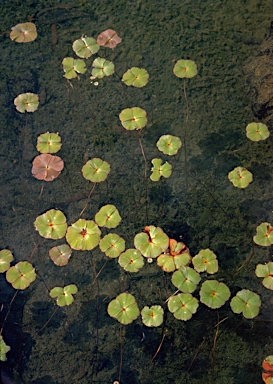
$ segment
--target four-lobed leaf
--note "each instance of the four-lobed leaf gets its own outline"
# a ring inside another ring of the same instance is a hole
[[[84,178],[95,183],[104,181],[107,177],[110,171],[110,165],[105,161],[99,158],[94,158],[90,160],[82,167],[82,173]]]
[[[180,78],[190,78],[194,77],[197,73],[197,67],[195,62],[191,60],[178,60],[175,65],[173,69],[173,73],[176,74],[174,75]]]
[[[264,140],[268,138],[270,134],[268,129],[266,125],[262,123],[258,123],[255,122],[248,124],[246,128],[246,135],[250,140],[255,141],[259,141]]]
[[[133,86],[139,88],[143,87],[148,83],[149,75],[147,71],[145,69],[136,67],[133,67],[129,69],[123,74],[122,81],[128,86]]]
[[[254,318],[258,315],[261,304],[260,296],[257,294],[249,290],[245,289],[243,289],[237,293],[235,297],[233,297],[230,303],[231,308],[233,312],[237,314],[242,313],[245,318],[250,319]]]
[[[134,249],[127,249],[126,251],[120,254],[119,259],[118,261],[120,266],[126,271],[135,273],[139,271],[144,265],[144,259],[140,252],[138,250]]]
[[[268,289],[273,290],[273,262],[269,262],[266,264],[259,264],[256,266],[255,273],[257,277],[263,278],[262,284]]]
[[[147,123],[147,115],[146,111],[141,108],[137,107],[133,107],[131,108],[127,108],[121,111],[120,115],[119,113],[119,118],[123,126],[126,130],[136,130],[141,129],[145,127]]]
[[[240,166],[233,169],[233,170],[228,173],[228,178],[233,185],[238,188],[243,189],[245,188],[252,182],[253,178],[252,173],[245,168]]]
[[[134,244],[136,249],[140,251],[142,255],[148,258],[155,258],[164,252],[165,252],[168,247],[169,239],[167,235],[163,231],[160,227],[150,226],[146,226],[143,232],[136,235],[134,239]]]
[[[95,39],[91,37],[83,36],[81,38],[74,41],[72,47],[77,56],[81,57],[82,58],[88,58],[93,54],[97,53],[100,48]]]
[[[96,213],[95,218],[96,223],[101,227],[114,228],[116,228],[119,224],[121,220],[121,217],[117,209],[114,205],[108,204],[100,208],[100,210]]]
[[[50,297],[55,298],[57,298],[57,305],[61,307],[70,305],[73,303],[74,299],[73,295],[77,293],[78,289],[76,285],[72,284],[64,287],[54,287],[50,292]]]
[[[0,273],[6,272],[10,267],[10,264],[13,260],[13,256],[10,250],[6,249],[2,249],[0,252]]]
[[[65,57],[62,62],[63,66],[63,69],[65,73],[64,76],[65,77],[68,79],[70,79],[78,77],[77,73],[78,73],[82,74],[86,72],[86,65],[83,59],[75,59],[71,57]]]
[[[160,326],[163,322],[163,317],[164,313],[163,308],[159,305],[153,305],[150,307],[146,306],[142,309],[141,313],[142,319],[143,324],[149,327],[156,327]]]
[[[153,166],[151,169],[152,174],[151,174],[150,178],[151,180],[156,182],[157,180],[158,182],[161,177],[168,178],[172,173],[172,165],[170,165],[167,161],[163,164],[162,165],[163,160],[159,158],[155,158],[150,161],[152,162]]]
[[[42,237],[55,239],[60,239],[64,237],[66,232],[67,227],[66,218],[64,214],[59,210],[52,209],[37,217],[34,223],[35,228],[39,233]]]
[[[257,245],[264,246],[271,246],[269,245],[273,244],[273,228],[270,223],[266,222],[262,222],[259,226],[256,227],[256,234],[253,238],[253,240]]]
[[[61,147],[61,137],[56,133],[51,133],[47,132],[45,133],[40,135],[37,139],[37,145],[36,147],[39,152],[44,153],[51,153],[49,154],[55,153],[59,151]]]
[[[200,301],[204,304],[213,309],[215,309],[219,308],[224,305],[227,300],[229,299],[230,295],[230,291],[228,287],[223,283],[216,280],[206,280],[202,285],[199,293],[200,295]]]
[[[170,135],[162,135],[159,139],[156,145],[157,145],[158,149],[165,154],[171,156],[175,155],[179,152],[178,151],[182,145],[182,143],[179,137],[174,136]]]
[[[218,262],[215,254],[209,249],[202,249],[198,254],[192,258],[192,262],[194,266],[194,269],[198,272],[202,272],[206,271],[207,273],[212,274],[216,273],[218,270]]]
[[[195,298],[189,293],[181,293],[179,294],[171,297],[168,301],[168,308],[171,313],[173,313],[174,317],[178,319],[179,320],[187,321],[187,320],[191,319],[192,315],[196,312],[199,305],[198,300]]]
[[[8,282],[12,284],[13,288],[17,289],[22,290],[26,289],[36,278],[36,274],[35,269],[29,262],[25,261],[20,261],[22,262],[18,262],[15,266],[9,268],[7,272],[6,273],[6,278]]]
[[[39,99],[37,94],[35,94],[28,92],[30,93],[26,93],[18,95],[14,100],[14,104],[16,107],[17,111],[21,112],[22,113],[28,112],[32,112],[36,111],[39,105]]]
[[[109,257],[110,258],[115,258],[119,256],[125,249],[125,240],[118,235],[113,233],[112,233],[105,235],[100,241],[99,246],[101,251],[105,253],[105,255]]]
[[[66,239],[71,248],[77,250],[91,250],[99,244],[101,232],[98,226],[95,222],[91,220],[80,219],[67,228]]]
[[[195,270],[191,268],[186,266],[181,268],[173,273],[172,277],[172,281],[173,285],[179,289],[181,291],[185,293],[192,293],[196,288],[201,279],[200,275]]]
[[[101,79],[102,78],[106,76],[109,76],[113,74],[115,70],[115,66],[114,66],[113,62],[109,61],[104,58],[101,58],[99,57],[95,59],[92,64],[93,67],[92,72],[91,71],[93,77]]]
[[[140,312],[135,299],[131,294],[127,293],[123,293],[119,295],[109,303],[107,310],[108,314],[112,317],[117,319],[120,323],[126,325],[130,323],[136,319],[139,315]]]

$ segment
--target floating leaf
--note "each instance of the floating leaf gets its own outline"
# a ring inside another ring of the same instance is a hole
[[[263,360],[262,367],[262,368],[266,371],[262,373],[262,378],[265,384],[273,384],[273,355],[269,355]]]
[[[127,108],[121,111],[120,115],[119,113],[119,118],[123,126],[126,130],[135,130],[141,129],[145,127],[147,123],[147,116],[146,111],[138,107],[134,107],[132,108]]]
[[[181,293],[179,294],[171,297],[168,302],[168,307],[169,311],[173,313],[174,317],[180,320],[186,321],[190,319],[194,313],[196,313],[197,309],[199,305],[197,299],[193,297],[190,293]]]
[[[202,272],[206,271],[207,273],[212,274],[216,273],[218,270],[218,262],[216,258],[216,255],[209,249],[205,249],[200,251],[197,255],[193,257],[192,262],[194,266],[194,269],[198,272]]]
[[[100,227],[115,228],[118,226],[121,220],[121,217],[116,207],[113,205],[108,204],[100,208],[99,212],[95,215],[95,220],[96,222]]]
[[[71,256],[72,252],[71,248],[66,244],[64,244],[51,248],[49,251],[49,255],[51,259],[54,263],[55,264],[59,266],[66,266]]]
[[[74,300],[74,298],[72,295],[76,294],[78,291],[77,286],[73,284],[72,284],[61,288],[63,287],[54,287],[50,292],[50,297],[55,298],[57,298],[57,305],[61,307],[66,306],[68,306],[72,304]]]
[[[162,135],[159,139],[156,145],[157,145],[158,149],[165,154],[171,156],[176,155],[178,151],[182,145],[182,143],[179,137],[177,137],[170,135]]]
[[[52,133],[46,132],[48,133],[41,134],[37,139],[37,145],[36,147],[39,152],[44,153],[51,153],[49,154],[55,153],[59,151],[61,147],[61,138],[58,134],[54,133]]]
[[[256,266],[255,273],[257,277],[262,277],[264,278],[262,282],[263,285],[268,289],[273,290],[273,262],[269,262],[266,264],[259,264]]]
[[[174,75],[180,78],[190,78],[194,77],[197,73],[197,67],[194,61],[190,60],[178,60],[175,65],[173,71]]]
[[[190,263],[191,259],[188,248],[186,247],[184,243],[180,242],[177,242],[177,241],[173,239],[169,239],[169,252],[166,252],[158,257],[157,260],[157,265],[161,267],[165,272],[172,272],[176,270],[186,266]]]
[[[171,177],[170,176],[172,172],[172,166],[167,162],[165,162],[162,166],[162,160],[158,158],[155,158],[151,160],[153,166],[151,170],[152,174],[149,178],[153,181],[159,181],[160,177],[162,176],[165,178]]]
[[[11,40],[12,40],[19,43],[27,43],[33,41],[37,38],[37,32],[35,24],[31,22],[27,22],[25,23],[21,23],[11,28],[10,36]]]
[[[113,74],[115,70],[114,63],[103,58],[98,57],[93,61],[92,66],[94,67],[92,70],[92,75],[93,77],[101,79],[102,78],[105,76],[109,76]]]
[[[110,171],[110,165],[105,161],[99,158],[94,158],[90,160],[83,166],[82,170],[83,176],[86,179],[91,181],[95,183],[104,181],[107,177]]]
[[[29,262],[25,261],[24,262],[20,262],[18,263],[14,266],[8,269],[6,273],[6,278],[8,282],[12,284],[13,288],[17,289],[22,290],[26,289],[36,278],[35,268]]]
[[[246,135],[250,140],[255,141],[259,141],[264,140],[268,138],[270,134],[266,125],[262,123],[258,123],[254,122],[249,124],[248,124],[246,128]]]
[[[254,242],[258,245],[263,246],[271,246],[269,245],[273,244],[273,228],[270,223],[264,222],[257,226],[256,229],[257,233],[256,234],[253,238]]]
[[[93,54],[97,53],[100,48],[95,39],[91,37],[82,36],[81,38],[74,41],[72,47],[77,56],[81,57],[82,58],[88,58]]]
[[[64,58],[62,62],[63,66],[63,69],[65,73],[64,76],[65,77],[68,79],[70,79],[78,77],[77,73],[81,73],[82,74],[86,72],[86,65],[83,59],[76,59],[69,57],[66,58]]]
[[[14,100],[14,106],[15,104],[17,110],[22,113],[28,112],[32,112],[36,111],[39,105],[39,99],[37,94],[31,93],[25,93],[17,96]]]
[[[36,179],[41,180],[48,181],[46,182],[52,181],[59,176],[64,166],[64,162],[63,161],[60,157],[56,156],[46,153],[42,153],[42,154],[35,157],[32,164],[32,174]]]
[[[10,267],[10,264],[13,260],[13,256],[10,250],[6,249],[4,249],[0,251],[0,273],[6,272]]]
[[[172,278],[172,282],[175,287],[176,287],[181,291],[185,293],[192,293],[196,288],[201,279],[200,275],[193,269],[189,267],[183,267],[173,273]]]
[[[64,237],[67,227],[66,218],[64,214],[59,210],[52,209],[37,217],[34,223],[36,229],[42,237],[56,239],[60,239]]]
[[[237,293],[235,297],[233,297],[230,303],[232,311],[237,314],[242,313],[245,318],[250,319],[254,318],[258,315],[261,304],[260,296],[253,292],[245,289],[243,289]]]
[[[144,264],[144,260],[141,254],[138,250],[134,249],[129,249],[125,252],[120,254],[119,259],[118,261],[120,266],[126,271],[131,272],[137,272],[142,268]]]
[[[122,324],[126,325],[130,323],[137,318],[140,312],[134,297],[131,294],[127,293],[122,293],[109,303],[107,310],[108,314],[112,317],[117,319]]]
[[[245,188],[252,182],[253,178],[252,173],[247,170],[246,168],[242,167],[235,167],[233,171],[229,172],[228,177],[228,178],[232,183],[235,187],[243,189],[244,188]]]
[[[125,240],[116,234],[110,233],[100,240],[99,246],[102,252],[104,252],[107,256],[111,258],[115,258],[119,256],[125,249]]]
[[[145,325],[149,327],[156,327],[160,326],[163,322],[163,317],[164,313],[163,308],[159,305],[154,305],[150,307],[146,306],[141,310],[142,321],[144,324]]]
[[[122,81],[128,86],[132,86],[140,88],[144,86],[148,83],[149,75],[147,71],[145,69],[136,67],[132,67],[123,74]]]
[[[101,232],[99,228],[95,222],[91,220],[80,219],[67,228],[66,239],[68,243],[72,249],[81,250],[85,251],[86,250],[90,250],[94,248],[99,244]]]
[[[163,231],[160,227],[150,226],[145,226],[144,232],[140,233],[135,236],[134,241],[135,248],[139,250],[144,257],[151,258],[155,258],[161,254],[161,253],[165,252],[168,247],[169,238]]]
[[[100,33],[97,39],[97,43],[101,46],[114,49],[118,43],[119,44],[122,40],[117,34],[117,32],[111,29],[108,29]]]
[[[0,361],[6,361],[7,359],[6,355],[10,350],[11,349],[10,346],[7,345],[4,340],[1,334],[0,336]]]
[[[219,308],[219,307],[223,306],[230,296],[230,291],[228,287],[223,283],[216,280],[207,280],[202,284],[199,294],[200,292],[200,301],[204,304],[213,309]]]

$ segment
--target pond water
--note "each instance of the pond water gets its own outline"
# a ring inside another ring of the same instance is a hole
[[[16,293],[3,274],[0,279],[1,297],[1,326],[2,336],[11,349],[2,368],[18,374],[21,381],[28,384],[152,383],[237,384],[261,382],[261,361],[272,352],[272,295],[255,275],[256,264],[270,261],[270,249],[256,246],[252,240],[257,224],[272,220],[272,139],[256,143],[246,139],[245,126],[255,120],[245,92],[244,65],[249,57],[256,54],[270,24],[273,12],[273,3],[259,0],[177,1],[114,0],[108,2],[81,0],[69,3],[49,1],[5,1],[1,3],[2,24],[1,103],[1,247],[12,250],[14,263],[27,260],[35,266],[37,278],[26,290]],[[171,274],[163,272],[155,263],[146,263],[137,274],[123,271],[116,259],[109,259],[97,247],[90,251],[74,251],[68,265],[59,268],[50,259],[48,253],[53,246],[65,243],[65,239],[55,240],[42,238],[34,228],[35,218],[50,209],[60,209],[70,225],[78,220],[83,209],[82,218],[92,220],[100,208],[107,204],[115,205],[123,219],[116,229],[108,230],[102,227],[102,236],[113,231],[125,239],[126,249],[134,247],[134,236],[149,225],[160,226],[169,237],[185,243],[194,257],[201,249],[209,248],[217,255],[220,270],[213,276],[202,274],[202,280],[193,295],[199,299],[200,284],[207,279],[216,279],[227,284],[233,297],[240,289],[251,289],[262,297],[260,314],[251,321],[231,312],[229,301],[219,309],[211,309],[200,303],[196,314],[188,321],[178,321],[168,310],[166,300],[177,291],[171,281]],[[97,86],[90,78],[93,58],[86,59],[87,72],[69,81],[63,77],[62,60],[66,57],[76,57],[71,44],[83,35],[94,37],[108,28],[114,29],[123,40],[114,50],[102,48],[94,57],[101,56],[115,63],[115,74],[99,80]],[[63,142],[59,154],[66,165],[60,176],[52,182],[37,181],[31,174],[32,160],[38,153],[36,148],[37,136],[48,131],[58,132]],[[161,305],[165,311],[163,324],[154,328],[146,327],[139,317],[129,325],[122,325],[107,314],[108,303],[124,291],[133,294],[141,311],[144,306]],[[82,177],[81,169],[87,160],[96,157],[106,160],[112,167],[107,180],[96,185],[86,206],[92,183]],[[148,124],[140,131],[126,131],[120,123],[119,114],[123,108],[142,107],[147,112]],[[37,26],[38,38],[31,43],[21,44],[11,41],[9,35],[10,27],[28,21],[31,16]],[[72,305],[60,308],[48,293],[55,286],[64,286],[76,283],[78,292]],[[121,80],[123,73],[133,66],[145,68],[151,77],[144,88],[127,87]],[[12,100],[24,92],[38,93],[41,102],[37,111],[23,114],[16,111]],[[244,190],[233,187],[226,176],[235,166],[244,166],[254,174],[253,182]],[[183,144],[177,155],[168,157],[157,150],[156,143],[163,133],[180,137]],[[154,182],[150,180],[151,159],[159,157],[171,164],[174,170],[169,178]],[[178,79],[172,72],[177,59],[191,59],[197,64],[198,74],[190,79]]]

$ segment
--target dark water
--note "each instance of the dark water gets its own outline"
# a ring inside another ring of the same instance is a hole
[[[153,1],[77,1],[68,4],[74,8],[62,7],[65,3],[27,1],[1,2],[2,25],[1,100],[1,247],[12,250],[16,262],[26,260],[32,262],[38,274],[36,281],[26,290],[16,295],[1,331],[6,343],[11,346],[6,365],[18,371],[24,383],[72,384],[111,383],[118,379],[122,383],[214,383],[237,384],[261,382],[261,362],[272,350],[272,293],[264,289],[254,273],[256,264],[270,261],[270,250],[254,246],[252,238],[259,223],[272,220],[272,139],[257,143],[249,142],[245,136],[245,125],[255,120],[245,94],[243,67],[248,57],[256,53],[265,35],[273,13],[273,5],[266,1]],[[219,271],[215,277],[228,285],[233,295],[242,288],[250,289],[260,294],[263,302],[259,316],[254,320],[246,320],[232,313],[228,304],[218,310],[211,310],[202,305],[189,322],[177,321],[168,311],[164,302],[175,290],[168,274],[164,274],[155,264],[146,264],[139,273],[131,274],[122,271],[116,260],[108,260],[97,248],[90,252],[74,251],[68,265],[61,268],[54,265],[48,255],[49,248],[65,242],[42,239],[32,226],[36,217],[51,208],[62,209],[70,225],[77,220],[92,186],[80,173],[87,157],[100,157],[112,165],[108,180],[96,186],[82,218],[91,219],[102,205],[115,204],[122,217],[121,224],[113,231],[126,239],[126,248],[133,247],[133,237],[147,225],[160,226],[169,236],[185,242],[193,255],[207,247],[215,252],[219,261]],[[106,28],[115,29],[124,41],[113,51],[101,48],[99,55],[113,61],[115,65],[115,75],[100,80],[96,88],[89,79],[92,59],[87,60],[88,72],[69,82],[64,78],[61,63],[64,57],[75,56],[71,48],[72,42],[84,34],[95,37]],[[40,198],[42,183],[31,176],[31,162],[37,154],[36,145],[37,136],[47,131],[60,133],[63,145],[59,154],[65,162],[65,168],[59,178],[44,185]],[[166,310],[163,325],[154,329],[146,328],[139,318],[130,325],[122,326],[107,315],[107,304],[119,294],[126,291],[134,295],[140,308],[160,303]],[[140,135],[148,164],[148,178],[144,180],[144,161],[136,132],[127,132],[121,127],[118,117],[120,110],[138,105],[147,111],[148,123]],[[8,33],[10,28],[37,13],[38,40],[28,44],[20,44],[10,41]],[[172,69],[177,59],[193,59],[198,67],[198,75],[185,83],[189,106],[188,125],[185,129],[186,107],[182,80],[173,75]],[[126,87],[119,81],[123,73],[132,66],[144,67],[150,74],[150,82],[142,89]],[[72,305],[61,310],[49,296],[51,287],[77,284],[79,290]],[[158,152],[155,144],[160,136],[169,133],[187,141],[178,155],[170,158]],[[41,104],[34,114],[18,114],[12,102],[17,95],[25,92],[40,94]],[[254,175],[254,181],[245,191],[234,188],[227,178],[228,172],[238,165],[246,166]],[[150,160],[158,156],[174,165],[172,177],[157,183],[150,182]],[[2,325],[15,292],[2,275],[0,280]],[[56,26],[58,43],[52,32],[52,25]]]

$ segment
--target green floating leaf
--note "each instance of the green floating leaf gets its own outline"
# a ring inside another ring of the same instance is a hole
[[[191,259],[191,257],[185,244],[181,242],[177,242],[177,241],[173,239],[169,239],[169,252],[166,252],[158,257],[157,260],[157,265],[162,268],[165,272],[172,272],[176,270],[186,266],[190,263]]]
[[[77,56],[78,56],[82,58],[88,58],[93,54],[97,53],[100,48],[95,39],[91,37],[82,36],[81,39],[76,39],[78,40],[74,41],[72,47]]]
[[[264,278],[262,282],[263,285],[268,289],[273,290],[273,262],[269,262],[266,264],[259,264],[256,266],[255,273],[257,277],[262,277]]]
[[[76,59],[69,57],[66,58],[64,58],[62,62],[63,66],[63,69],[65,73],[64,76],[65,77],[68,79],[70,79],[78,77],[77,73],[81,73],[82,74],[86,72],[86,65],[83,59]]]
[[[147,115],[146,111],[138,107],[134,107],[132,108],[127,108],[121,111],[120,115],[119,113],[119,118],[123,126],[126,130],[135,130],[141,129],[145,127],[147,123]]]
[[[49,154],[55,153],[59,151],[61,147],[61,138],[58,134],[54,133],[52,133],[46,132],[48,133],[41,134],[37,139],[37,145],[36,147],[39,152],[44,153],[51,153]]]
[[[6,249],[4,249],[0,251],[0,273],[6,272],[10,267],[10,264],[13,260],[14,259],[12,254],[10,250]]]
[[[140,312],[134,297],[131,294],[127,293],[122,293],[109,303],[107,310],[108,314],[112,317],[117,319],[122,324],[126,325],[130,323],[138,317]]]
[[[163,322],[163,317],[164,313],[163,308],[159,305],[154,305],[150,307],[146,306],[141,310],[142,321],[144,324],[145,325],[149,327],[156,327],[160,326]]]
[[[262,123],[258,123],[255,122],[248,124],[246,128],[246,135],[250,140],[255,141],[259,141],[264,140],[268,138],[270,134],[268,129],[266,125]]]
[[[34,223],[35,229],[39,232],[40,236],[47,238],[58,239],[63,238],[66,232],[67,227],[66,218],[64,214],[59,210],[52,209],[37,217]]]
[[[173,273],[172,278],[172,282],[175,287],[176,287],[181,291],[185,293],[192,293],[196,288],[201,279],[200,275],[193,269],[189,267],[183,267]]]
[[[108,204],[104,206],[96,213],[95,218],[96,223],[101,227],[114,228],[116,228],[119,224],[121,220],[121,217],[116,207],[113,205]]]
[[[97,57],[92,64],[93,68],[94,67],[91,72],[93,77],[101,79],[102,78],[105,76],[109,76],[113,74],[115,70],[114,64],[110,61],[107,60],[103,58]]]
[[[256,234],[253,238],[253,240],[257,245],[264,246],[271,246],[269,245],[273,244],[273,228],[270,223],[264,222],[257,226],[256,229],[257,233]]]
[[[86,179],[95,183],[104,181],[107,177],[110,171],[110,165],[105,161],[99,158],[94,158],[90,160],[83,166],[82,170],[83,176]]]
[[[147,226],[144,228],[144,232],[140,233],[135,236],[134,241],[135,248],[139,250],[144,257],[151,258],[155,258],[164,252],[165,252],[168,247],[169,239],[167,235],[163,231],[160,227],[151,226]]]
[[[149,76],[148,72],[144,69],[136,67],[132,67],[123,74],[122,81],[128,86],[132,86],[140,88],[144,86],[148,83]]]
[[[173,71],[174,75],[180,78],[190,78],[194,77],[197,73],[197,67],[194,61],[190,60],[178,60],[175,65]]]
[[[13,288],[17,289],[22,290],[26,289],[36,278],[35,268],[29,262],[25,261],[24,262],[20,262],[18,263],[14,266],[8,269],[6,276],[7,281],[12,284]]]
[[[261,304],[260,296],[257,294],[251,291],[244,289],[237,293],[235,297],[233,297],[230,303],[231,308],[233,312],[238,314],[243,312],[243,316],[248,319],[252,319],[258,315]]]
[[[66,244],[64,244],[51,248],[49,251],[49,255],[54,264],[60,266],[66,266],[71,256],[72,252],[71,248]]]
[[[78,291],[78,289],[76,285],[72,284],[64,287],[54,287],[50,292],[50,297],[55,298],[57,298],[57,305],[61,307],[66,306],[68,306],[72,304],[74,300],[74,298],[72,295],[76,294]]]
[[[129,249],[122,253],[120,254],[119,259],[118,261],[120,266],[126,271],[131,272],[138,272],[144,265],[144,260],[141,254],[138,250],[134,249]]]
[[[15,104],[17,110],[22,113],[28,112],[32,112],[36,111],[39,105],[39,100],[38,95],[31,93],[25,93],[17,96],[14,100],[14,106]]]
[[[6,355],[10,350],[11,349],[10,346],[7,345],[4,340],[1,334],[0,336],[0,361],[6,361],[7,359]]]
[[[233,185],[238,188],[242,188],[241,189],[245,188],[252,182],[253,178],[252,173],[247,170],[246,168],[242,167],[235,167],[233,171],[229,172],[228,177],[228,178]]]
[[[99,244],[101,232],[99,228],[95,222],[91,220],[80,219],[67,228],[66,239],[71,248],[77,250],[91,250]]]
[[[11,40],[12,40],[18,43],[26,43],[34,41],[37,37],[37,33],[36,26],[34,23],[30,22],[25,22],[27,23],[21,23],[11,28],[10,36]]]
[[[198,300],[195,298],[189,293],[181,293],[179,294],[171,297],[168,302],[168,308],[171,313],[173,313],[174,317],[180,320],[186,321],[190,319],[194,313],[196,313],[197,309],[199,305]]]
[[[150,179],[153,181],[159,181],[159,180],[161,176],[165,178],[171,177],[170,176],[172,172],[172,166],[167,162],[165,162],[162,166],[162,159],[156,158],[155,158],[151,160],[153,166],[151,170],[152,174],[151,173]]]
[[[228,287],[223,283],[216,280],[206,280],[202,285],[199,293],[200,295],[200,301],[204,304],[213,309],[219,308],[224,305],[227,300],[229,299],[230,295],[230,291]]]
[[[110,233],[100,240],[99,246],[102,252],[104,252],[107,256],[111,258],[115,258],[119,256],[125,249],[125,240],[116,234]]]
[[[156,145],[157,145],[158,149],[165,154],[171,156],[175,155],[179,152],[178,151],[182,145],[182,143],[179,137],[177,137],[170,135],[162,135],[159,139]]]
[[[194,269],[198,272],[202,272],[206,271],[207,273],[212,274],[216,273],[218,270],[218,262],[215,254],[209,249],[205,249],[200,251],[197,255],[193,257],[192,262],[194,266]]]

